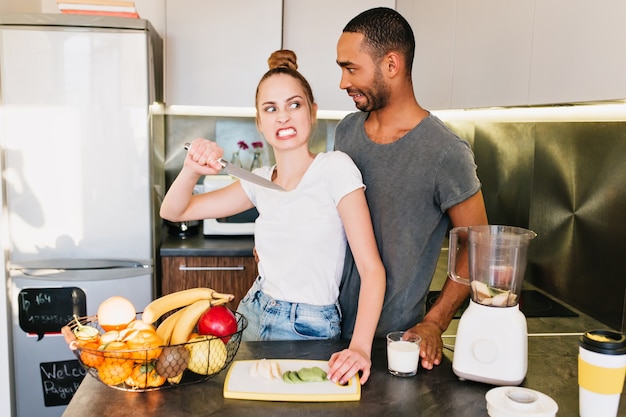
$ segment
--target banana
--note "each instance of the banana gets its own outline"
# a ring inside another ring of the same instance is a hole
[[[208,300],[214,298],[222,298],[235,297],[229,294],[221,294],[210,288],[199,287],[175,292],[158,298],[147,305],[142,314],[142,320],[146,323],[154,323],[164,314],[172,310],[189,305],[199,300]]]
[[[172,333],[178,321],[188,307],[183,307],[170,315],[157,327],[156,332],[158,336],[162,338],[164,345],[169,345]]]
[[[170,345],[175,345],[187,342],[202,313],[211,307],[211,300],[202,299],[197,301],[196,301],[188,306],[177,321],[170,339]]]

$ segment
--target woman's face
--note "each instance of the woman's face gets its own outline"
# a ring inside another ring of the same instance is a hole
[[[307,147],[309,138],[315,118],[316,104],[312,110],[307,101],[305,91],[298,80],[288,74],[275,74],[261,82],[259,89],[257,103],[257,123],[260,130],[269,144],[274,147],[274,151],[293,149],[303,146]]]

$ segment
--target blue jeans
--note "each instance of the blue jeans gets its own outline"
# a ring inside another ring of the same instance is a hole
[[[248,325],[242,336],[242,341],[277,340],[315,340],[338,339],[340,334],[341,313],[338,303],[323,306],[319,306],[302,303],[294,303],[273,299],[261,291],[261,277],[258,277],[246,295],[239,304],[237,311],[248,319]]]

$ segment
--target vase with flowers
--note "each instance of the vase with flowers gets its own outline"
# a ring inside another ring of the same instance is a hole
[[[259,141],[256,141],[251,144],[254,150],[253,160],[252,161],[250,167],[250,171],[251,171],[262,166],[261,155],[262,150],[263,146],[263,142]]]
[[[239,152],[243,150],[244,151],[248,149],[249,147],[247,143],[242,140],[237,143],[238,147],[238,150],[233,153],[230,162],[230,164],[240,167],[242,167],[242,165],[240,157]]]

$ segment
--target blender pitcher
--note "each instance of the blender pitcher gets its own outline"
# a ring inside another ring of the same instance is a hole
[[[527,261],[527,249],[530,240],[537,236],[535,232],[518,227],[494,225],[479,225],[481,226],[459,227],[450,230],[448,268],[448,276],[453,280],[470,286],[470,303],[460,318],[456,335],[453,362],[453,371],[459,378],[497,385],[516,385],[522,383],[527,371],[527,329],[526,318],[520,310],[518,304]],[[467,258],[459,256],[467,251]],[[460,261],[467,259],[467,263]]]
[[[458,227],[451,230],[449,240],[448,275],[454,281],[469,285],[472,301],[483,305],[499,307],[510,307],[518,304],[527,261],[527,249],[530,240],[537,236],[535,232],[518,227],[494,225],[482,225],[480,226]],[[469,278],[460,276],[457,271],[457,254],[468,249],[468,262]]]

